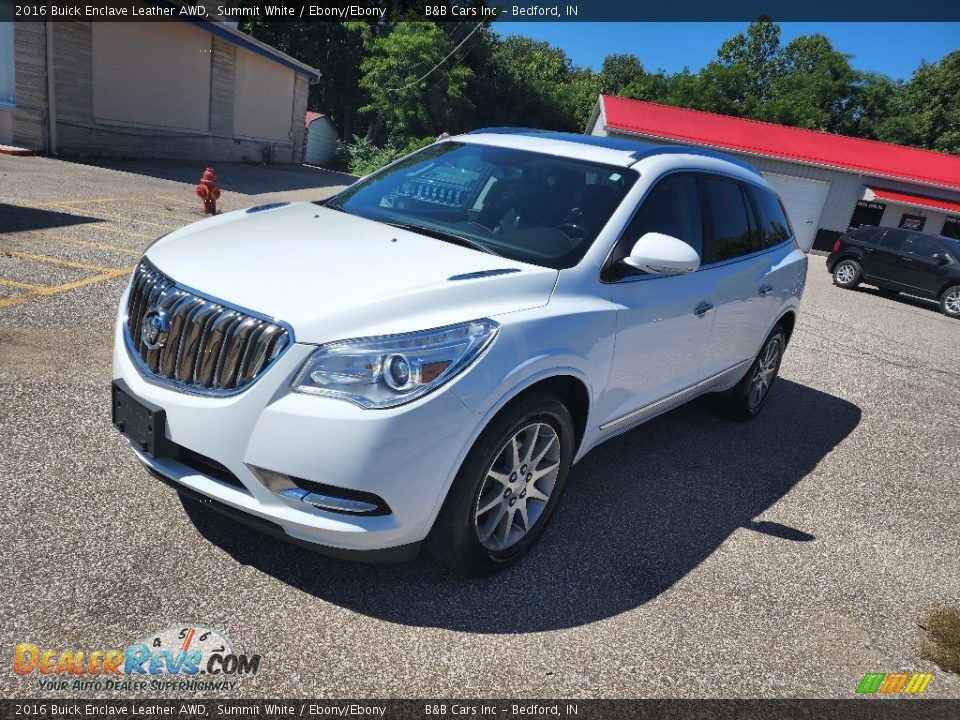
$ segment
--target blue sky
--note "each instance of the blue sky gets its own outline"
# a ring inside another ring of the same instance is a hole
[[[694,72],[716,57],[716,51],[725,39],[746,29],[748,23],[545,23],[511,22],[493,26],[503,35],[520,34],[563,48],[577,65],[599,69],[605,55],[616,53],[632,53],[638,56],[647,70],[662,68],[674,74],[687,66]],[[859,70],[869,70],[907,80],[923,59],[933,63],[960,46],[960,23],[780,23],[784,44],[799,35],[819,32],[827,36],[837,50],[852,56],[852,65]]]

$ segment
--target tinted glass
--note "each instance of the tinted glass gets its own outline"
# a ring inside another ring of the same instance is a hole
[[[614,254],[614,259],[618,260],[629,255],[633,245],[647,232],[657,232],[675,237],[689,244],[703,257],[702,219],[696,179],[689,175],[678,174],[669,176],[662,180],[648,193],[637,213],[625,232],[623,237]]]
[[[704,178],[703,185],[706,200],[712,222],[712,234],[707,253],[707,262],[715,262],[730,259],[756,251],[762,248],[756,233],[751,233],[747,207],[741,186],[735,182],[711,178]]]
[[[871,235],[864,239],[867,241],[887,249],[896,250],[901,250],[906,239],[906,233],[896,229],[883,228],[879,229]]]
[[[750,186],[750,191],[754,199],[755,205],[759,214],[759,219],[761,227],[761,241],[767,247],[778,245],[786,241],[792,234],[788,220],[779,199],[771,192],[763,188]]]
[[[944,224],[941,234],[946,237],[953,239],[960,239],[960,218],[952,217],[947,217]]]
[[[377,221],[409,226],[411,230],[456,242],[455,236],[485,247],[502,256],[555,268],[572,267],[582,258],[638,176],[634,170],[520,150],[444,141],[430,146],[355,184],[326,203],[330,207]]]
[[[911,254],[930,259],[936,254],[943,252],[938,243],[928,236],[916,233],[912,233],[905,246],[906,251]]]

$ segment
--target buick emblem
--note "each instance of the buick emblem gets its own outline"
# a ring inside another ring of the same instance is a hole
[[[169,320],[165,311],[157,307],[153,307],[147,311],[144,317],[140,333],[141,339],[146,347],[151,350],[156,350],[163,347],[168,337],[169,329]]]

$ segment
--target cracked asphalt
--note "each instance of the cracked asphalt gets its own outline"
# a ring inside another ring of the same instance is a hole
[[[821,257],[812,256],[803,309],[768,406],[752,424],[729,423],[704,398],[600,446],[575,467],[562,505],[538,546],[523,562],[499,576],[467,582],[424,560],[386,568],[335,561],[255,533],[188,503],[144,472],[110,424],[111,328],[129,269],[153,236],[200,217],[192,187],[203,168],[173,163],[77,163],[0,155],[0,330],[0,494],[6,529],[0,580],[0,694],[5,697],[42,697],[36,674],[19,678],[12,670],[13,648],[23,641],[58,650],[120,649],[152,632],[183,621],[223,630],[241,652],[263,655],[258,676],[242,680],[229,697],[851,697],[864,672],[934,672],[929,697],[960,698],[960,681],[920,657],[922,614],[941,604],[960,604],[960,361],[960,322],[942,317],[934,303],[833,287]],[[223,166],[226,210],[284,198],[320,198],[350,179],[314,170]]]

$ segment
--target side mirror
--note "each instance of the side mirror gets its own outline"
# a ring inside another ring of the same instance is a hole
[[[623,259],[624,263],[645,272],[657,274],[678,274],[694,272],[700,268],[700,259],[696,250],[680,239],[662,233],[647,232],[638,240],[627,257]]]

